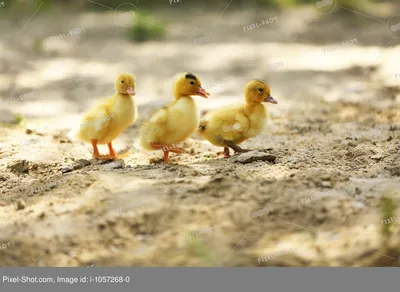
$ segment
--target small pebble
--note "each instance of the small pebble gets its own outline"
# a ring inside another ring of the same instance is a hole
[[[276,156],[271,154],[266,153],[255,150],[256,151],[251,151],[243,153],[237,156],[234,156],[233,159],[234,162],[245,164],[254,162],[255,161],[262,161],[275,162],[276,158]]]
[[[114,161],[104,166],[105,169],[107,170],[120,169],[124,167],[124,162],[121,160],[116,160],[118,161]]]
[[[65,173],[71,172],[75,169],[74,168],[73,166],[65,166],[61,168],[60,167],[60,171],[64,174]]]

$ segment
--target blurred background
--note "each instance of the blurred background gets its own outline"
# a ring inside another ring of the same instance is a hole
[[[0,251],[0,265],[9,266],[374,266],[399,266],[400,233],[396,220],[400,181],[399,131],[400,127],[400,5],[397,1],[367,0],[227,0],[220,1],[166,0],[96,0],[8,0],[0,3],[0,182]],[[275,163],[249,160],[243,163],[223,159],[215,153],[221,150],[204,141],[196,134],[183,145],[188,153],[172,157],[172,166],[158,164],[161,153],[139,151],[135,146],[139,125],[156,109],[172,101],[172,80],[178,72],[190,72],[198,76],[211,95],[209,99],[195,98],[201,113],[220,106],[243,102],[243,86],[251,79],[263,79],[269,83],[278,105],[269,105],[270,120],[265,134],[244,143],[244,147],[257,149],[276,157]],[[114,81],[119,72],[132,72],[137,78],[135,101],[139,108],[139,120],[115,142],[117,150],[130,149],[133,154],[121,161],[102,163],[90,160],[90,145],[68,141],[66,134],[84,111],[100,98],[114,94]]]

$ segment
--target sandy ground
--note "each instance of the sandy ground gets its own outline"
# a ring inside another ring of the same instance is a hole
[[[1,108],[0,149],[0,266],[325,266],[400,266],[400,229],[395,217],[390,224],[390,237],[382,233],[384,215],[381,209],[381,197],[392,197],[395,204],[400,204],[400,78],[398,65],[400,40],[389,34],[386,24],[351,13],[341,19],[334,13],[324,15],[308,9],[297,9],[281,13],[227,10],[221,17],[222,10],[203,14],[195,10],[189,16],[178,10],[158,16],[171,21],[165,41],[136,44],[127,41],[124,36],[126,29],[109,14],[42,15],[35,18],[13,39],[25,22],[14,24],[4,21],[1,44],[0,83]],[[195,98],[201,111],[243,101],[243,86],[249,79],[260,78],[268,81],[279,104],[269,106],[271,118],[263,134],[244,143],[244,147],[260,150],[226,159],[216,155],[219,150],[195,134],[181,145],[187,153],[172,156],[170,166],[157,163],[163,154],[159,152],[143,152],[135,148],[139,125],[152,111],[171,100],[172,74],[188,70],[199,76],[212,96],[207,100]],[[115,142],[117,150],[131,149],[129,157],[113,162],[91,160],[90,145],[67,141],[66,134],[81,113],[100,97],[113,94],[113,82],[117,73],[131,71],[137,76],[137,95],[135,99],[139,107],[139,120]],[[274,23],[243,32],[243,26],[275,17]],[[58,39],[48,38],[74,28],[84,28],[80,34]],[[43,47],[36,50],[32,43],[37,38],[43,39]],[[24,118],[20,125],[12,124],[18,113]]]

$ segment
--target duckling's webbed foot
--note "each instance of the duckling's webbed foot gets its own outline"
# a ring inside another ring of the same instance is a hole
[[[228,149],[228,155],[229,153],[229,149],[230,148],[232,148],[234,150],[235,154],[239,153],[243,153],[251,151],[252,150],[246,149],[244,149],[233,143],[232,141],[225,140],[223,141],[228,147],[230,147],[226,149]],[[225,147],[224,149],[224,154],[225,152]]]
[[[151,142],[150,144],[155,150],[160,149],[164,151],[169,151],[175,153],[183,153],[185,152],[182,148],[178,147],[176,147],[174,143],[171,147],[171,145],[167,145],[155,143]]]
[[[164,152],[164,164],[168,164],[169,160],[169,151],[167,150],[162,151]]]
[[[169,160],[169,152],[178,153],[178,154],[183,153],[184,153],[184,150],[181,148],[175,146],[175,144],[171,145],[158,144],[158,143],[151,142],[150,145],[156,150],[162,150],[164,154],[164,163],[167,164],[168,164]]]
[[[175,153],[179,153],[178,154],[186,152],[181,148],[175,147],[171,147],[173,148],[168,148],[168,151]]]

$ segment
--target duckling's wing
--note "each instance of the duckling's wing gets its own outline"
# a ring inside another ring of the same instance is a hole
[[[246,134],[250,127],[250,122],[243,112],[243,106],[230,106],[224,108],[218,109],[210,112],[205,115],[200,122],[199,131],[205,135],[205,137],[208,137],[215,141],[228,140],[233,141],[242,137]]]
[[[139,145],[144,149],[151,150],[155,150],[151,144],[153,142],[159,142],[161,138],[159,137],[164,137],[168,131],[168,122],[170,114],[168,107],[163,107],[153,113],[150,119],[142,124],[140,131],[140,137],[138,145]]]
[[[88,111],[83,117],[81,121],[80,128],[80,132],[83,133],[87,136],[92,137],[92,139],[101,139],[107,132],[110,127],[112,122],[111,113],[111,108],[114,98],[107,98],[98,102],[95,107]]]
[[[95,106],[83,115],[79,123],[76,124],[68,134],[68,137],[73,140],[78,139],[85,141],[89,141],[92,139],[101,139],[107,132],[111,124],[111,114],[110,110],[114,101],[114,97],[107,97],[97,102]]]
[[[250,122],[248,118],[241,112],[231,113],[233,112],[227,112],[227,114],[222,116],[221,122],[219,126],[220,128],[221,137],[225,140],[232,141],[242,138],[250,129]]]
[[[91,139],[99,139],[106,134],[111,124],[111,120],[109,117],[110,115],[108,109],[105,107],[97,107],[86,114],[83,118],[80,125],[80,129],[81,133],[84,132],[88,136],[93,138]]]

